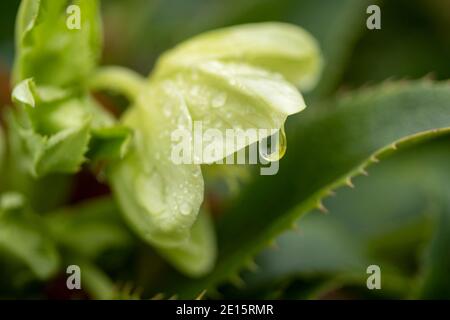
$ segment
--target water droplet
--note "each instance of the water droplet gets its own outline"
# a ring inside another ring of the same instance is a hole
[[[211,102],[213,108],[219,108],[223,106],[226,102],[227,98],[227,94],[225,93],[220,93],[213,97],[213,98]]]
[[[180,207],[180,213],[185,216],[189,215],[190,214],[192,210],[190,205],[186,203],[183,203]]]
[[[283,158],[286,152],[287,148],[287,140],[285,132],[284,127],[280,127],[282,128],[275,134],[269,137],[262,139],[259,145],[259,149],[261,157],[265,160],[271,162],[278,161]],[[276,145],[272,147],[272,143],[276,143]]]

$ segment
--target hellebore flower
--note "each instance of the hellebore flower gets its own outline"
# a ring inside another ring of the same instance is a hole
[[[124,159],[116,162],[109,172],[109,177],[115,193],[129,222],[144,239],[154,245],[181,270],[191,275],[200,275],[208,271],[213,265],[215,252],[213,232],[205,214],[197,219],[203,199],[204,184],[199,160],[184,164],[175,164],[171,158],[171,133],[180,128],[190,132],[194,121],[201,121],[204,127],[217,129],[223,132],[228,129],[281,129],[287,117],[303,110],[305,106],[303,99],[296,86],[307,89],[312,87],[318,76],[321,64],[318,48],[311,36],[298,27],[280,23],[263,23],[232,27],[206,33],[181,44],[161,57],[154,72],[146,82],[137,79],[135,75],[126,76],[124,70],[111,68],[99,72],[95,86],[115,88],[118,82],[113,78],[122,78],[123,90],[133,101],[133,105],[123,118],[123,124],[134,131],[134,136],[131,150]],[[249,140],[246,145],[258,142]],[[229,153],[237,152],[236,148]]]

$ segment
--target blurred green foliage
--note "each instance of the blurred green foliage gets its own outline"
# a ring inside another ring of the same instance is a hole
[[[422,81],[381,84],[387,80],[420,79],[428,75],[437,80],[448,80],[450,76],[450,1],[400,0],[393,1],[329,0],[153,0],[103,1],[105,41],[102,63],[126,65],[148,75],[158,55],[181,41],[206,30],[248,22],[279,21],[294,23],[310,31],[319,42],[325,58],[325,68],[318,88],[306,94],[308,112],[290,119],[288,126],[288,154],[281,163],[279,175],[270,178],[253,176],[239,191],[237,197],[224,192],[221,184],[207,182],[208,207],[218,215],[219,262],[212,274],[204,278],[193,280],[176,273],[151,249],[133,236],[122,221],[115,203],[109,197],[72,205],[78,188],[68,176],[51,177],[32,186],[26,177],[16,177],[13,184],[25,194],[27,200],[14,205],[14,194],[3,195],[0,216],[0,298],[16,298],[75,297],[60,287],[67,264],[83,264],[87,293],[93,298],[130,297],[131,287],[143,293],[139,296],[147,299],[160,292],[192,298],[206,288],[210,297],[241,298],[450,298],[450,237],[450,154],[448,129],[450,125],[450,89],[448,81],[436,84]],[[19,1],[2,1],[0,7],[0,95],[2,104],[7,104],[7,78],[12,66],[14,21]],[[336,196],[322,201],[329,213],[321,214],[315,209],[330,190],[344,184],[371,160],[373,153],[380,153],[380,163],[370,165],[368,177],[360,176],[353,180],[354,188],[338,188]],[[375,2],[381,6],[382,30],[368,31],[365,26],[366,6]],[[366,287],[366,267],[374,263],[381,267],[383,289],[370,291]],[[386,147],[407,136],[425,131],[429,133],[399,144],[399,151]],[[355,93],[350,92],[368,84],[377,88]],[[292,223],[299,227],[298,233],[286,231]],[[278,249],[263,249],[276,239]],[[82,190],[90,183],[101,189],[101,184],[90,181],[81,185]],[[256,272],[242,271],[246,266]]]

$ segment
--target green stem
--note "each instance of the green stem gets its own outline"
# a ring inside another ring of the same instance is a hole
[[[84,286],[85,290],[90,294],[93,299],[102,300],[112,300],[115,296],[116,289],[114,284],[106,274],[94,264],[84,259],[79,259],[81,260],[77,260],[81,270],[82,280],[82,286]]]
[[[107,66],[99,69],[94,75],[89,84],[90,89],[97,90],[108,90],[122,94],[131,101],[135,101],[141,90],[145,86],[146,79],[137,73],[129,69],[116,66]]]

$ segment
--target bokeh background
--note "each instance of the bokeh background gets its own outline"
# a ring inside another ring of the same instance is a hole
[[[225,284],[211,297],[241,298],[450,298],[450,163],[450,140],[445,136],[433,141],[406,148],[371,169],[369,177],[356,178],[355,189],[339,189],[336,196],[326,201],[329,214],[310,213],[298,221],[299,233],[287,232],[278,241],[278,249],[266,249],[256,258],[259,272],[245,272],[241,275],[246,286]],[[438,81],[450,79],[450,1],[444,0],[244,0],[104,0],[102,4],[105,37],[102,63],[124,65],[144,74],[150,73],[158,56],[181,41],[207,30],[249,22],[280,21],[296,24],[308,30],[318,41],[323,52],[325,65],[320,82],[314,90],[305,94],[307,104],[312,108],[322,108],[322,102],[350,91],[388,81],[405,81],[428,78]],[[155,280],[167,266],[153,253],[139,245],[124,253],[100,258],[99,263],[114,282],[133,288],[140,288],[140,296],[146,299],[163,290],[165,285]],[[19,0],[0,1],[0,105],[9,104],[9,77],[14,55],[14,22]],[[6,297],[73,298],[64,288],[60,276],[50,281],[17,287],[2,293]],[[219,215],[242,189],[248,186],[253,174],[236,172],[243,182],[232,192],[224,191],[223,183],[217,182],[212,174],[207,199],[214,214]],[[76,177],[71,197],[73,203],[108,192],[107,188],[99,184],[84,171]],[[366,267],[371,264],[379,264],[383,271],[383,289],[371,291],[365,287]],[[382,30],[366,29],[366,7],[377,3],[381,8]],[[273,201],[277,201],[279,193],[290,193],[288,187],[273,189]],[[296,148],[295,141],[288,144],[288,151]],[[295,126],[294,119],[288,125]]]

